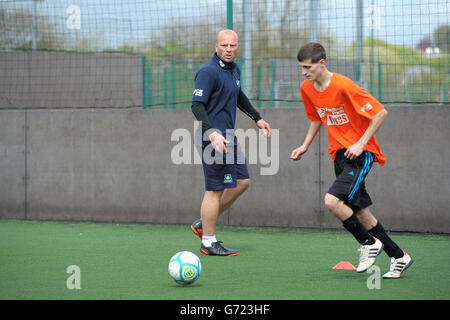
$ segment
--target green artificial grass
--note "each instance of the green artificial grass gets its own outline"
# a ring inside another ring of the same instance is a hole
[[[441,300],[450,298],[450,238],[445,235],[431,235],[391,233],[391,237],[414,259],[414,263],[400,279],[392,280],[380,279],[379,288],[369,289],[367,282],[374,284],[375,273],[357,273],[353,270],[332,270],[333,266],[342,261],[350,261],[355,267],[358,263],[358,245],[349,233],[342,231],[218,226],[216,233],[225,246],[240,249],[240,255],[233,257],[204,257],[199,254],[200,240],[189,230],[189,226],[172,225],[25,221],[2,219],[0,225],[0,299],[27,300],[79,299],[188,300],[295,300],[336,299]],[[197,282],[188,286],[179,286],[168,275],[168,263],[173,254],[182,250],[188,250],[198,255],[202,263],[202,273]],[[80,289],[68,289],[67,280],[72,274],[66,271],[71,264],[80,267]],[[376,261],[381,275],[388,271],[390,259],[383,252]]]

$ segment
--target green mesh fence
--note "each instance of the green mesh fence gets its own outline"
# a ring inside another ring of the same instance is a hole
[[[239,34],[240,50],[237,62],[241,68],[241,84],[255,106],[262,108],[293,107],[302,105],[298,87],[303,80],[295,57],[300,46],[310,41],[320,41],[327,49],[329,70],[351,77],[384,103],[447,103],[450,72],[450,2],[444,0],[438,1],[336,0],[332,1],[258,0],[155,0],[151,1],[137,0],[64,0],[16,1],[2,0],[0,7],[0,108],[189,108],[191,101],[194,75],[199,67],[213,55],[217,32],[224,28],[232,28]]]

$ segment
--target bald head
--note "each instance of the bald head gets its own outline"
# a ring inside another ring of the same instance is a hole
[[[239,49],[238,37],[237,33],[230,29],[226,29],[219,32],[217,37],[217,41],[215,45],[216,52],[220,59],[228,63],[234,61],[237,55],[238,47]]]
[[[223,41],[224,38],[230,37],[234,38],[237,43],[238,41],[238,36],[236,32],[230,29],[224,29],[219,32],[217,38],[217,43],[221,41]]]

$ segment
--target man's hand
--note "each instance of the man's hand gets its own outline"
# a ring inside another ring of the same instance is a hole
[[[364,144],[363,144],[360,142],[356,142],[356,143],[352,145],[348,148],[344,154],[344,156],[351,160],[357,159],[356,158],[360,155],[361,155],[364,149]]]
[[[257,127],[261,129],[262,131],[261,135],[265,136],[270,137],[271,133],[270,125],[265,121],[262,119],[260,119],[260,120],[256,122]]]
[[[215,131],[209,135],[209,138],[214,149],[218,152],[223,153],[227,153],[226,144],[230,143],[229,141],[224,138],[221,134],[216,131]]]
[[[351,160],[355,159],[364,152],[364,147],[375,134],[383,122],[386,117],[388,113],[384,108],[373,116],[369,123],[369,126],[359,140],[354,144],[349,147],[344,154],[344,156]]]
[[[300,160],[303,154],[307,152],[307,148],[303,145],[293,150],[291,154],[290,158],[295,161]]]

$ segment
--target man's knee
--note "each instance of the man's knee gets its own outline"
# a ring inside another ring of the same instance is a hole
[[[250,179],[238,179],[237,182],[237,187],[243,191],[244,191],[249,188],[250,184]]]
[[[327,193],[324,198],[324,203],[327,208],[331,211],[333,212],[339,205],[341,201],[340,199],[331,194]]]

